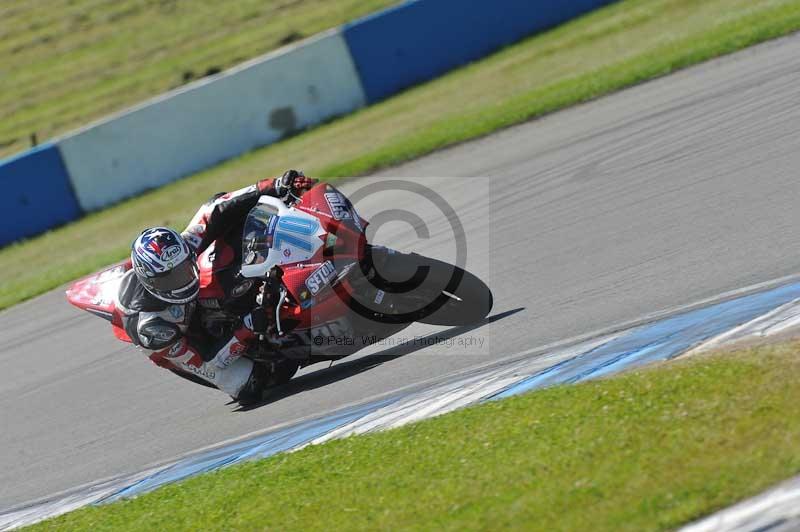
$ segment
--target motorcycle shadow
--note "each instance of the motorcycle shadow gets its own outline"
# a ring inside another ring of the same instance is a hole
[[[245,412],[264,407],[293,395],[323,387],[373,369],[385,363],[450,340],[506,318],[525,310],[521,307],[490,316],[473,325],[455,327],[426,336],[413,343],[407,343],[384,350],[355,360],[343,362],[294,378],[288,383],[275,388],[271,395],[261,402],[252,405],[236,407],[235,412]]]

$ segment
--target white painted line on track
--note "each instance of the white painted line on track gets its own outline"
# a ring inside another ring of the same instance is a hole
[[[737,504],[713,515],[682,528],[679,532],[735,532],[775,530],[800,530],[800,477],[795,477],[762,494]]]
[[[760,293],[770,289],[797,294],[797,288],[787,284],[800,279],[800,275],[794,275],[720,294],[698,302],[651,314],[637,320],[512,354],[486,364],[476,365],[444,377],[437,377],[368,397],[331,411],[258,431],[189,453],[142,473],[117,477],[109,481],[93,483],[82,489],[76,489],[23,506],[0,515],[0,530],[25,525],[87,505],[119,497],[120,489],[128,494],[126,486],[151,482],[147,477],[155,476],[184,460],[273,433],[283,428],[290,429],[302,423],[321,419],[343,410],[388,400],[389,404],[375,405],[373,409],[342,425],[283,449],[290,451],[336,438],[379,430],[384,430],[445,413],[492,397],[535,375],[566,363],[575,377],[573,363],[584,355],[611,349],[611,353],[604,353],[596,363],[617,363],[614,349],[632,349],[640,351],[646,346],[635,342],[651,342],[660,334],[666,334],[660,321],[671,322],[671,334],[685,330],[670,317],[693,313],[696,319],[708,319],[708,312],[701,309],[715,305],[730,307],[729,301],[753,295],[758,300]],[[796,314],[788,314],[790,304],[782,306],[746,323],[769,323],[772,328],[799,318]],[[626,338],[638,335],[633,346],[625,344]],[[250,457],[266,456],[256,449]],[[732,327],[732,321],[722,321]]]
[[[619,335],[613,335],[577,345],[546,356],[523,360],[513,364],[508,364],[491,371],[463,377],[439,386],[434,386],[420,394],[413,395],[381,408],[363,417],[336,429],[312,441],[307,445],[312,445],[335,439],[369,432],[389,429],[447,413],[490,397],[504,390],[528,376],[532,375],[601,346],[619,337]]]
[[[750,339],[763,338],[776,335],[800,325],[800,300],[794,300],[766,314],[710,339],[683,355],[688,356],[723,347],[739,341]]]

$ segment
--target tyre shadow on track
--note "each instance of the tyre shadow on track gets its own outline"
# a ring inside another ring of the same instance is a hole
[[[521,307],[490,316],[478,323],[473,325],[456,327],[420,338],[417,342],[399,345],[359,359],[334,365],[293,379],[287,384],[277,387],[269,397],[263,402],[245,407],[236,408],[234,412],[246,412],[263,407],[295,394],[320,388],[375,368],[385,363],[447,341],[521,312],[526,308]]]

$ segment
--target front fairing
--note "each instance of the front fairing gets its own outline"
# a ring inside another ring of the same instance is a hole
[[[366,221],[361,218],[347,198],[331,185],[320,184],[305,193],[299,202],[289,209],[284,209],[272,200],[266,200],[269,204],[257,206],[249,213],[243,236],[243,254],[242,275],[263,278],[273,267],[280,267],[282,274],[282,282],[297,308],[291,309],[293,319],[313,307],[318,315],[323,308],[340,313],[345,309],[340,305],[319,307],[325,300],[341,298],[331,289],[346,275],[347,270],[363,258],[366,244]]]

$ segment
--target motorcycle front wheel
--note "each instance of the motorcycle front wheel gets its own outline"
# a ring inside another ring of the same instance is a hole
[[[460,326],[472,325],[480,322],[487,317],[493,306],[493,294],[485,283],[476,276],[460,267],[420,255],[394,252],[388,255],[376,268],[379,275],[376,286],[386,291],[391,303],[391,310],[384,317],[395,322],[419,322],[433,325]]]

